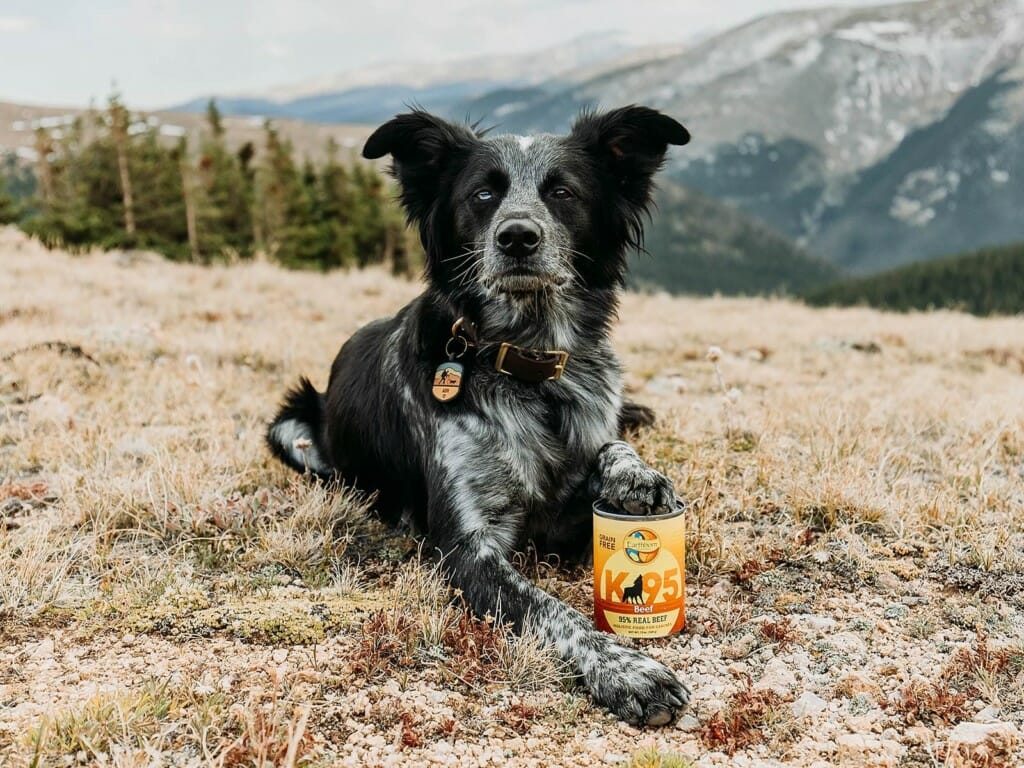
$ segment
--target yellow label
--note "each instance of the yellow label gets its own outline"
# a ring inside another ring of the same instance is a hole
[[[685,522],[682,514],[667,519],[653,520],[641,517],[616,519],[594,514],[594,569],[595,625],[601,630],[632,637],[662,637],[679,631],[685,623]]]

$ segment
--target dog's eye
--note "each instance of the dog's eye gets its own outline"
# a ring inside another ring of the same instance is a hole
[[[550,194],[553,199],[564,200],[574,197],[573,192],[566,187],[562,186],[553,189]]]
[[[473,196],[475,200],[482,202],[490,202],[494,197],[493,192],[488,189],[484,188],[476,191]]]

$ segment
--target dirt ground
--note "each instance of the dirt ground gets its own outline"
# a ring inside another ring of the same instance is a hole
[[[693,708],[671,727],[639,732],[596,708],[547,651],[462,612],[412,542],[385,531],[367,517],[365,499],[327,495],[275,465],[261,443],[264,426],[285,388],[304,372],[321,388],[338,345],[363,323],[394,311],[420,288],[376,271],[324,275],[283,271],[265,263],[209,268],[169,264],[146,254],[69,255],[44,251],[12,230],[0,230],[0,766],[357,766],[1024,766],[1024,318],[982,319],[948,312],[896,316],[863,309],[813,310],[789,301],[628,295],[615,333],[632,397],[659,410],[659,425],[634,439],[642,456],[670,475],[688,501],[687,630],[644,647],[691,683]],[[589,612],[591,577],[525,552],[516,564],[545,588]]]

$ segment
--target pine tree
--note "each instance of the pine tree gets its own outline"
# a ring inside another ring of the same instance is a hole
[[[357,262],[356,247],[353,228],[353,199],[354,193],[348,171],[338,160],[339,146],[333,138],[329,138],[326,149],[327,160],[320,174],[320,225],[325,243],[326,254],[322,262],[323,268],[352,266]]]
[[[17,221],[20,216],[20,208],[12,195],[7,190],[7,181],[6,174],[0,172],[0,225],[8,224]]]
[[[317,266],[321,257],[320,239],[315,217],[315,173],[310,174],[311,166],[308,162],[301,175],[295,164],[291,143],[283,139],[269,121],[265,125],[266,144],[263,162],[257,174],[257,205],[262,246],[269,256],[289,267]]]
[[[203,253],[213,255],[230,255],[242,258],[251,258],[254,249],[253,234],[251,180],[248,176],[248,161],[240,154],[234,155],[227,149],[221,115],[212,99],[207,108],[207,131],[200,144],[199,176],[203,197],[198,216],[199,240]]]
[[[135,211],[132,178],[128,160],[130,140],[131,114],[121,101],[119,94],[115,93],[109,97],[107,114],[109,134],[115,148],[122,199],[124,219],[125,240],[130,243],[135,239]]]

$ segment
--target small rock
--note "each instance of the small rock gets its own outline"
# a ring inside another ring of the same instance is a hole
[[[998,722],[1001,715],[1001,711],[1000,707],[993,705],[989,705],[978,712],[976,716],[976,722],[991,723]]]
[[[791,710],[794,716],[798,718],[806,716],[813,717],[826,710],[828,706],[827,702],[813,692],[807,691],[800,695],[791,705]]]
[[[812,614],[798,614],[793,616],[794,619],[806,625],[809,630],[824,633],[831,633],[836,629],[837,623],[835,619],[829,617]]]
[[[743,662],[733,662],[727,666],[727,671],[733,676],[739,678],[746,676],[749,672],[749,666]]]
[[[129,633],[124,635],[121,639],[122,645],[127,646],[133,646],[136,641],[135,635]]]
[[[796,683],[795,675],[785,662],[776,658],[767,663],[761,678],[753,687],[758,690],[770,690],[782,696],[786,695]]]
[[[686,732],[696,731],[700,727],[700,723],[697,718],[691,715],[683,715],[676,723],[676,729]]]
[[[948,738],[947,764],[953,768],[972,766],[981,764],[992,765],[1003,762],[1002,758],[1010,756],[1021,737],[1020,731],[1010,722],[983,723],[971,722],[960,722],[950,733]]]
[[[721,656],[726,659],[741,659],[750,655],[758,647],[759,642],[756,636],[752,633],[747,633],[734,642],[723,647],[721,651]]]
[[[284,648],[278,648],[273,651],[272,657],[275,663],[279,665],[284,663],[287,659],[288,655],[288,650]]]
[[[928,745],[934,741],[934,735],[930,728],[920,725],[908,727],[904,733],[904,738],[909,744],[918,745]]]
[[[906,605],[900,604],[892,604],[887,606],[883,615],[886,620],[897,620],[905,618],[908,614],[909,610]]]

